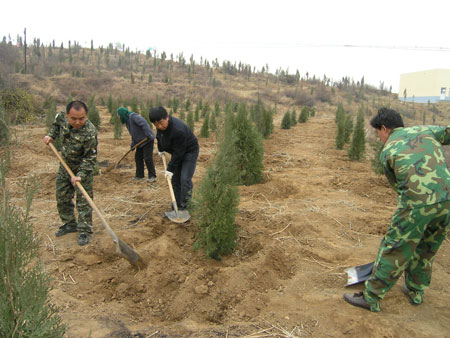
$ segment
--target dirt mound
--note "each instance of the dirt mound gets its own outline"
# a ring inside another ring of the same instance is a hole
[[[240,188],[239,212],[236,219],[239,237],[237,248],[233,254],[219,262],[206,258],[202,252],[193,249],[196,234],[195,219],[185,224],[175,224],[161,217],[170,206],[170,195],[162,171],[162,162],[155,156],[158,178],[156,183],[135,183],[130,180],[134,175],[133,153],[124,159],[120,168],[107,172],[103,169],[116,162],[129,148],[129,137],[125,129],[122,140],[113,140],[108,114],[101,108],[103,122],[99,137],[99,161],[107,161],[95,179],[94,200],[107,221],[121,239],[133,247],[148,264],[145,269],[137,270],[124,259],[116,255],[113,241],[95,215],[92,242],[85,247],[78,247],[74,233],[56,239],[53,235],[59,224],[54,197],[54,180],[58,166],[56,158],[43,144],[44,126],[27,130],[15,153],[8,182],[12,190],[12,198],[18,206],[24,205],[17,182],[30,174],[35,174],[42,186],[32,205],[33,227],[42,240],[42,258],[45,268],[53,277],[53,301],[61,310],[61,316],[68,325],[68,337],[157,337],[278,337],[290,332],[297,337],[448,337],[450,333],[450,296],[447,291],[450,269],[450,244],[446,239],[434,265],[433,283],[426,294],[426,302],[419,307],[411,307],[400,290],[402,280],[383,300],[383,312],[376,314],[349,306],[342,298],[342,293],[360,290],[361,285],[346,290],[346,267],[369,262],[374,259],[379,242],[395,209],[396,196],[383,178],[372,173],[369,162],[348,162],[345,151],[334,150],[334,117],[319,112],[305,124],[299,124],[289,130],[277,130],[265,144],[265,181],[261,184]],[[194,182],[197,186],[214,155],[215,145],[212,138],[200,140],[201,151]],[[282,116],[276,116],[277,127]]]

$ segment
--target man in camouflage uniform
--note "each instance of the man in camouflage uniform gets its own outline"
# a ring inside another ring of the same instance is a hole
[[[84,188],[91,198],[93,197],[93,173],[97,158],[97,131],[93,124],[87,119],[87,107],[82,101],[73,101],[66,106],[66,113],[62,112],[57,115],[48,134],[44,138],[44,144],[48,144],[60,136],[62,140],[62,157],[75,175],[72,179],[61,164],[59,168],[56,180],[56,196],[58,212],[63,224],[55,234],[58,237],[73,232],[78,232],[78,245],[84,245],[88,243],[90,234],[92,234],[92,209],[80,191],[77,188],[76,206],[78,213],[78,223],[75,217],[73,200],[75,191],[76,182],[81,182]]]
[[[381,153],[380,158],[386,177],[398,195],[398,208],[392,217],[390,225],[380,244],[373,271],[370,277],[365,283],[365,291],[358,293],[344,295],[344,299],[351,304],[376,312],[381,311],[380,302],[404,272],[405,280],[402,290],[412,305],[420,305],[423,301],[424,290],[430,285],[434,257],[445,238],[450,226],[450,174],[445,161],[442,144],[450,144],[450,127],[428,126],[420,126],[405,128],[400,114],[388,108],[381,108],[371,122],[384,146]]]

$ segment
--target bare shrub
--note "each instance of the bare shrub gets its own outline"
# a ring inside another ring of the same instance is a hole
[[[324,102],[331,103],[331,95],[330,93],[325,86],[319,86],[315,91],[315,99],[321,102]]]
[[[302,90],[298,92],[295,98],[295,101],[296,105],[304,106],[313,107],[315,103],[315,101],[314,97],[305,91]]]

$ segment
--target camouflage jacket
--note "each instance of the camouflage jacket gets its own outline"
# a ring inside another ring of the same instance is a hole
[[[450,174],[445,161],[442,144],[450,144],[450,126],[445,127],[433,126],[416,126],[407,128],[397,128],[392,131],[380,155],[380,160],[387,178],[394,189],[398,194],[398,207],[411,209],[444,201],[450,200]]]
[[[79,129],[75,129],[71,127],[66,118],[66,112],[62,112],[57,114],[48,134],[48,135],[54,139],[61,137],[62,141],[62,156],[75,175],[84,178],[89,175],[92,175],[97,159],[97,131],[94,125],[88,120],[86,122],[84,126]]]

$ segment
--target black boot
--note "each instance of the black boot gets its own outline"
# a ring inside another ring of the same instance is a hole
[[[84,246],[84,245],[88,244],[89,240],[89,235],[86,233],[80,233],[78,237],[78,243],[80,246]]]
[[[58,237],[62,236],[69,233],[77,232],[77,227],[75,224],[67,223],[59,227],[58,231],[55,232],[55,236]]]
[[[351,304],[351,305],[359,307],[366,309],[370,311],[370,304],[368,304],[364,298],[363,292],[358,292],[360,293],[349,294],[351,293],[345,293],[344,296],[344,300]]]

